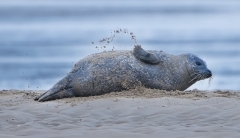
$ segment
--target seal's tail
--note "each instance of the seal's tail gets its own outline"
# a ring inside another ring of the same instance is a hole
[[[42,102],[52,100],[63,98],[73,97],[74,96],[72,92],[72,89],[65,84],[69,84],[68,79],[66,78],[64,78],[57,83],[50,89],[39,96],[35,97],[34,100],[40,102]]]

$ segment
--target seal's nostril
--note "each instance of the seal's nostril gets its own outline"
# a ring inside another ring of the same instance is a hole
[[[208,73],[210,77],[212,76],[212,72],[209,70],[208,69]]]

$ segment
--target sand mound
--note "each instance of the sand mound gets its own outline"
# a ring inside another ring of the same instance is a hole
[[[0,91],[0,137],[17,137],[21,136],[30,137],[107,137],[238,137],[240,132],[240,97],[238,92],[222,91],[207,92],[195,90],[186,92],[176,91],[167,92],[167,91],[156,90],[141,88],[133,90],[120,92],[115,92],[98,96],[73,98],[63,99],[40,103],[33,100],[34,97],[44,91],[10,90]]]

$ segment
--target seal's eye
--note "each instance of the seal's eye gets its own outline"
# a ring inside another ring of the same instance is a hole
[[[200,62],[196,62],[196,65],[201,66],[202,64]]]

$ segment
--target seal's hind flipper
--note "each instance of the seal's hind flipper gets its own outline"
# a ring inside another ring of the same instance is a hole
[[[154,64],[158,64],[159,62],[159,61],[156,57],[156,56],[151,53],[149,53],[143,49],[142,50],[141,45],[136,45],[133,51],[133,55],[138,59],[147,63]]]
[[[71,88],[68,89],[64,90],[66,89],[56,92],[54,92],[48,91],[39,97],[38,102],[42,102],[46,101],[59,99],[64,98],[74,97],[74,95]]]
[[[35,97],[34,100],[37,101],[38,101],[41,96],[45,95],[48,91],[45,92],[40,95]]]
[[[69,84],[72,82],[68,80],[68,76],[67,76],[61,80],[57,83],[51,88],[50,89],[39,96],[35,97],[34,100],[41,102],[52,100],[59,99],[63,98],[74,97],[74,94],[71,87],[69,87]]]

